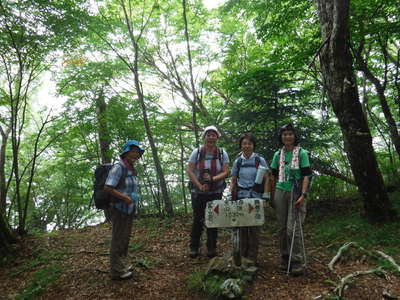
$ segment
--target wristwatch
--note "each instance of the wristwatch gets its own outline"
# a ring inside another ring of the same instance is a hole
[[[303,195],[305,199],[307,197],[307,193],[302,193],[302,197]]]

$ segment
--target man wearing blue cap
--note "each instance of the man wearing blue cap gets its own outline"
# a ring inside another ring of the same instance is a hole
[[[112,237],[110,253],[110,266],[111,278],[117,280],[127,279],[133,277],[132,267],[128,262],[128,249],[132,226],[133,218],[137,208],[138,195],[137,194],[138,187],[137,172],[134,166],[138,159],[143,155],[144,151],[141,147],[139,142],[135,140],[129,140],[123,147],[120,156],[120,161],[111,168],[105,183],[105,189],[113,196],[114,200],[110,205],[110,212],[112,224]]]

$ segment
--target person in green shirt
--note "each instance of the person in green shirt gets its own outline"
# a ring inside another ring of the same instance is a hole
[[[273,176],[273,184],[277,184],[272,204],[275,209],[279,228],[280,248],[281,262],[279,267],[283,270],[287,270],[294,223],[297,212],[302,224],[306,214],[306,201],[309,178],[311,174],[308,152],[299,146],[299,138],[293,125],[289,124],[281,127],[278,136],[279,142],[282,147],[274,154],[272,162],[270,166]],[[296,227],[290,266],[291,266],[290,274],[295,275],[299,275],[303,274],[303,267],[304,259],[301,249],[301,238],[299,228]]]

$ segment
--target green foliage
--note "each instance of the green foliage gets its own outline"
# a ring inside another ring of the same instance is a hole
[[[62,267],[57,264],[50,264],[39,270],[34,273],[31,278],[28,282],[26,286],[17,294],[16,299],[19,300],[28,300],[35,299],[41,295],[46,289],[50,285],[57,281],[60,276],[62,272]]]
[[[147,269],[154,267],[156,267],[162,263],[162,260],[158,259],[154,259],[146,257],[142,257],[144,258],[137,259],[135,262],[135,265],[142,268]]]
[[[103,242],[99,243],[100,244],[108,246],[111,245],[111,238],[112,237],[108,236],[104,238]]]
[[[223,295],[220,287],[226,278],[217,275],[207,276],[203,271],[197,271],[190,275],[187,280],[187,284],[189,288],[197,292],[203,293],[207,294],[211,298],[215,299]]]
[[[140,241],[132,241],[130,244],[129,248],[129,252],[136,252],[142,250],[144,246]]]
[[[53,260],[60,260],[64,259],[66,254],[64,251],[60,250],[55,251],[50,251],[38,250],[38,251],[34,253],[34,259],[30,260],[29,263],[23,264],[19,267],[14,270],[9,275],[14,277],[17,276],[22,273],[33,270],[37,267],[42,265],[46,265]]]
[[[400,229],[397,222],[382,224],[370,224],[357,213],[343,214],[337,215],[330,215],[326,214],[319,218],[320,221],[312,227],[311,238],[318,243],[331,245],[331,249],[335,251],[346,242],[352,241],[367,249],[383,249],[384,252],[390,255],[395,255],[400,257],[400,253],[398,247],[398,237],[400,233]]]
[[[134,53],[121,4],[131,8],[130,21],[139,45],[140,55],[138,62],[149,120],[175,211],[187,212],[189,193],[186,187],[187,176],[185,170],[188,156],[194,147],[188,57],[183,30],[182,2],[178,0],[150,2],[131,0],[102,2],[94,7],[84,0],[24,1],[3,1],[0,10],[0,49],[6,63],[0,65],[1,75],[9,68],[18,76],[16,49],[20,51],[26,71],[33,70],[34,77],[52,65],[53,76],[57,83],[57,93],[65,99],[64,111],[47,128],[39,146],[51,145],[38,157],[30,198],[28,196],[27,226],[30,231],[79,227],[102,219],[101,214],[89,207],[92,188],[93,169],[100,162],[99,121],[96,109],[99,100],[104,100],[108,109],[101,118],[108,124],[109,157],[117,159],[121,144],[131,137],[143,141],[146,149],[150,150],[145,135],[142,113],[134,87],[132,58]],[[227,149],[232,161],[238,152],[237,139],[244,131],[252,131],[258,139],[257,149],[269,162],[277,148],[277,131],[281,125],[291,122],[299,129],[302,146],[326,166],[347,177],[352,177],[339,127],[327,100],[321,79],[317,54],[321,45],[319,22],[315,3],[307,0],[282,0],[228,1],[220,8],[208,12],[201,0],[187,1],[190,42],[198,103],[197,115],[199,128],[213,123],[225,132],[218,144]],[[386,78],[386,92],[389,108],[397,112],[399,89],[396,63],[398,56],[396,43],[399,39],[399,6],[396,0],[372,1],[354,0],[351,4],[351,43],[354,52],[359,51],[379,80]],[[371,83],[366,82],[363,97],[378,159],[386,184],[398,185],[400,161],[388,136],[388,130],[376,92]],[[144,214],[163,214],[163,206],[151,151],[146,151],[138,166],[141,189],[140,211]],[[28,104],[18,161],[26,173],[21,179],[21,196],[26,194],[28,172],[39,120],[46,111],[40,109],[36,114]],[[357,193],[356,188],[330,176],[322,175],[315,180],[310,199],[317,200],[328,194],[332,199]],[[12,179],[7,196],[7,204],[12,225],[17,226],[19,209],[15,199],[16,185]],[[0,75],[0,104],[5,113],[11,100],[9,86],[3,84],[7,78]],[[1,113],[0,125],[7,127],[11,116]],[[5,175],[11,174],[11,160],[6,160]],[[149,234],[155,234],[158,224],[149,224]],[[62,65],[52,63],[62,51]],[[6,157],[13,156],[8,143]],[[27,101],[31,99],[31,91],[27,91]],[[360,86],[366,80],[360,77]]]

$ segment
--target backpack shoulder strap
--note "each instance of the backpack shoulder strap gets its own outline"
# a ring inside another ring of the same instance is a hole
[[[204,147],[200,146],[199,146],[197,150],[196,160],[196,164],[202,159],[204,159],[205,155],[205,151]]]
[[[243,159],[241,157],[241,153],[239,153],[239,155],[237,157],[237,178],[239,179],[240,170],[242,165]]]
[[[116,163],[119,164],[121,166],[122,172],[121,176],[118,183],[116,187],[117,188],[121,189],[125,187],[125,178],[127,177],[128,173],[128,168],[119,162]]]
[[[220,162],[220,163],[222,169],[223,163],[223,155],[224,149],[222,148],[218,148],[218,158]]]
[[[257,170],[260,164],[260,155],[257,153],[255,153],[255,166]]]

